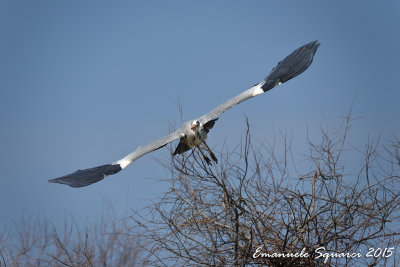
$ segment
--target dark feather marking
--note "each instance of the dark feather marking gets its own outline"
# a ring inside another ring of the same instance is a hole
[[[190,150],[190,148],[182,139],[182,137],[176,149],[173,154],[173,155],[180,154],[181,154],[189,150]]]
[[[166,145],[163,145],[159,147],[152,151],[155,151],[162,148],[166,146],[168,144],[164,144]]]
[[[103,179],[107,176],[117,173],[122,169],[119,164],[114,165],[110,164],[106,164],[108,165],[104,165],[96,167],[83,170],[79,170],[71,174],[67,175],[58,178],[47,180],[52,183],[57,183],[64,184],[68,185],[72,187],[83,187],[99,181]]]
[[[276,86],[279,82],[283,83],[297,76],[306,70],[311,64],[315,53],[320,44],[316,40],[297,49],[284,59],[278,63],[276,67],[272,69],[269,75],[266,77],[265,82],[262,88],[264,92],[271,89]]]
[[[207,134],[211,128],[212,129],[214,127],[215,123],[218,119],[218,118],[211,120],[204,124],[203,127],[205,130]]]

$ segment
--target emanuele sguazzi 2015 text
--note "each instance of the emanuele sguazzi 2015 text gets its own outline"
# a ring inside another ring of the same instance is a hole
[[[306,258],[310,257],[310,253],[306,252],[306,248],[304,248],[299,252],[282,253],[278,252],[266,252],[261,245],[256,250],[253,255],[253,258],[257,258],[261,259],[266,258]],[[314,250],[315,254],[314,259],[324,259],[324,263],[328,262],[329,258],[361,258],[364,254],[360,251],[356,252],[343,252],[327,251],[325,247],[320,247]],[[393,253],[394,247],[388,248],[368,248],[368,250],[364,255],[366,257],[376,257],[374,258],[381,257],[386,258],[390,257]]]

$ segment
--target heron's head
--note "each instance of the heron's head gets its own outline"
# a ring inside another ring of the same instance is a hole
[[[194,131],[198,129],[200,126],[200,122],[196,120],[197,121],[193,121],[191,124],[190,129]]]

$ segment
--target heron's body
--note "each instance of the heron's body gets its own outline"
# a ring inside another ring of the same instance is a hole
[[[181,154],[193,148],[198,146],[203,143],[205,144],[209,130],[214,126],[215,122],[219,118],[208,121],[207,123],[203,124],[198,120],[190,122],[185,123],[183,127],[183,131],[180,138],[180,141],[173,155]]]
[[[201,144],[202,142],[206,140],[207,136],[207,134],[203,129],[199,130],[195,130],[189,129],[183,137],[181,137],[185,139],[185,141],[190,148],[190,149]]]
[[[297,49],[284,59],[278,63],[264,80],[249,89],[230,99],[215,108],[208,113],[192,121],[185,122],[179,129],[168,135],[152,142],[144,146],[140,146],[133,152],[121,159],[113,163],[82,170],[54,179],[48,180],[51,182],[65,184],[74,187],[79,187],[86,186],[99,181],[109,175],[114,174],[125,168],[134,161],[146,154],[161,148],[179,137],[180,141],[173,155],[180,154],[197,147],[203,155],[208,164],[210,164],[210,160],[201,150],[199,146],[203,143],[206,148],[215,162],[218,161],[205,142],[210,129],[212,129],[219,116],[226,111],[236,105],[248,99],[261,94],[295,77],[305,71],[311,64],[315,53],[320,44],[316,40]]]

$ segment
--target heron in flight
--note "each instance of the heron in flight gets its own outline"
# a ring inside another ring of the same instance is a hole
[[[294,51],[288,56],[278,63],[264,80],[245,91],[221,104],[206,114],[198,118],[186,122],[177,130],[166,136],[152,142],[144,146],[140,146],[134,151],[123,158],[110,164],[82,170],[57,178],[48,181],[54,183],[66,184],[72,187],[84,187],[99,181],[110,175],[117,173],[142,156],[165,146],[176,139],[180,139],[179,143],[172,155],[181,154],[193,148],[197,148],[201,153],[208,164],[212,162],[202,151],[199,146],[203,144],[210,155],[213,161],[217,162],[217,159],[205,142],[207,135],[214,125],[220,115],[234,106],[248,99],[263,93],[295,77],[305,71],[311,64],[315,53],[320,44],[316,40],[300,47]]]

